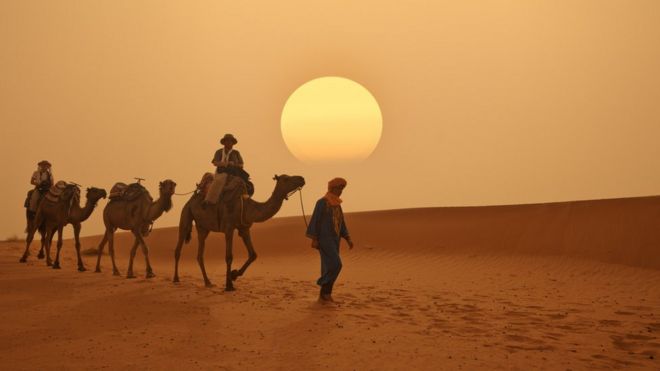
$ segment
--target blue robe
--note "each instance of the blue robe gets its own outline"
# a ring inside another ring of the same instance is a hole
[[[318,239],[319,243],[319,249],[321,260],[321,277],[317,280],[317,284],[321,286],[326,285],[332,286],[336,280],[342,268],[342,263],[339,254],[340,239],[348,237],[349,233],[345,224],[342,211],[340,206],[329,206],[325,198],[322,198],[317,201],[309,224],[307,230],[307,236],[314,239]]]

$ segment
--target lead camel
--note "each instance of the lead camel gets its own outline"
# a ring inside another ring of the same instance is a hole
[[[183,244],[189,242],[191,238],[192,228],[194,221],[198,234],[198,253],[197,258],[206,287],[212,286],[205,269],[204,260],[205,241],[210,232],[220,232],[225,234],[226,261],[226,291],[234,291],[233,281],[242,276],[250,264],[256,260],[257,256],[250,235],[250,228],[253,223],[263,222],[272,218],[280,209],[284,201],[290,193],[302,188],[305,183],[304,178],[300,176],[279,175],[274,177],[276,184],[271,196],[266,202],[257,202],[246,196],[245,183],[237,177],[233,177],[227,184],[224,192],[223,201],[213,206],[202,207],[204,196],[201,191],[196,192],[184,206],[181,215],[178,241],[175,251],[175,268],[173,282],[179,282],[178,264]],[[239,270],[232,270],[233,252],[233,234],[236,229],[248,251],[248,258]]]

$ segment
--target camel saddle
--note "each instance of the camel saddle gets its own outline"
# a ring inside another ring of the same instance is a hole
[[[214,176],[212,173],[208,172],[202,176],[202,178],[198,184],[197,182],[197,192],[204,196],[205,197],[208,192],[209,189],[212,182],[213,182]]]
[[[119,182],[112,186],[109,196],[110,201],[116,201],[120,200],[127,201],[132,201],[138,198],[142,195],[146,193],[150,198],[148,191],[141,184],[137,183],[128,184]]]
[[[80,189],[74,184],[70,184],[64,181],[59,181],[52,186],[51,186],[45,196],[49,201],[54,202],[58,202],[61,195],[66,189],[71,187],[75,187],[74,197],[80,197]]]
[[[250,180],[246,180],[241,177],[229,174],[224,187],[222,193],[227,194],[231,192],[244,182],[245,186],[245,189],[249,198],[254,194],[254,185]],[[196,192],[200,194],[205,197],[208,192],[210,187],[213,182],[214,178],[214,174],[207,171],[202,177],[200,181],[197,185]],[[235,181],[234,179],[238,179],[240,181]],[[221,196],[220,200],[221,202],[222,198]]]

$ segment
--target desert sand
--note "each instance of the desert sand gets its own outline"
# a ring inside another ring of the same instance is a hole
[[[95,256],[84,256],[87,272],[77,273],[72,241],[66,240],[61,270],[52,270],[36,257],[38,244],[34,244],[28,264],[17,263],[24,247],[21,241],[0,243],[0,368],[8,370],[83,369],[217,369],[221,370],[320,369],[356,370],[457,369],[659,369],[660,338],[660,197],[511,206],[414,209],[346,214],[347,223],[357,247],[350,251],[342,244],[344,267],[334,294],[340,305],[317,304],[318,253],[309,247],[301,217],[274,219],[251,229],[259,258],[236,283],[237,292],[224,293],[224,241],[221,234],[213,234],[207,242],[206,267],[216,288],[204,288],[196,259],[196,238],[183,249],[180,284],[171,283],[177,228],[154,229],[147,241],[156,278],[144,279],[144,261],[138,252],[135,280],[113,276],[108,255],[103,257],[103,273],[94,273]],[[122,232],[116,236],[119,267],[125,275],[131,236]],[[241,241],[235,245],[234,265],[242,264],[247,255]],[[101,236],[83,238],[83,249],[97,246]]]

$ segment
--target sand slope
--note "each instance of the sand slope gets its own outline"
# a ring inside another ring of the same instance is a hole
[[[344,268],[335,292],[342,305],[330,308],[316,303],[317,253],[308,247],[302,218],[276,219],[253,227],[253,238],[260,257],[236,283],[237,292],[224,293],[224,238],[213,234],[207,245],[207,270],[218,288],[204,288],[196,261],[196,240],[185,247],[179,285],[170,283],[177,229],[156,229],[148,239],[156,279],[112,277],[109,258],[104,256],[102,274],[75,271],[71,240],[65,243],[62,271],[51,270],[36,258],[36,246],[28,264],[18,264],[22,243],[0,244],[0,309],[4,315],[0,327],[0,357],[3,369],[176,368],[205,369],[510,369],[562,369],[609,368],[657,369],[660,350],[660,197],[496,207],[401,210],[347,214],[347,221],[358,247],[351,251],[343,249]],[[117,235],[118,264],[125,274],[130,234]],[[238,240],[234,262],[241,265],[247,254]],[[143,256],[138,252],[136,274],[144,275]],[[84,248],[97,245],[99,236],[83,239]],[[87,268],[93,268],[95,257],[84,257]]]

